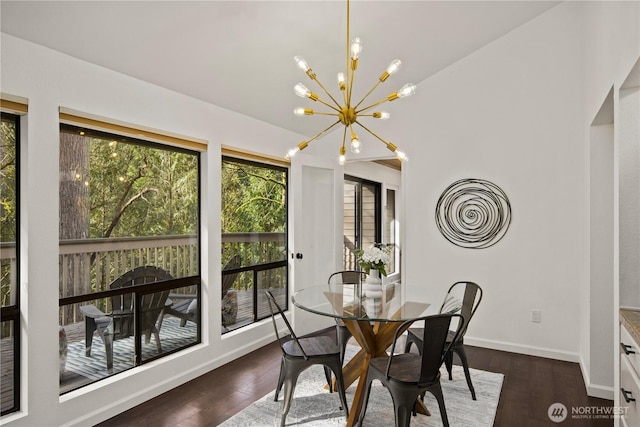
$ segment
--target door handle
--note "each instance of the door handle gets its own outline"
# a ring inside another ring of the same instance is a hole
[[[621,391],[626,402],[626,403],[635,402],[636,399],[632,397],[632,392],[628,391],[623,388],[621,388]]]
[[[621,342],[620,344],[622,349],[626,355],[633,354],[635,354],[635,351],[632,350],[632,346],[628,345],[625,344]]]
[[[303,254],[301,253],[296,253],[295,255],[296,259],[300,259],[299,260],[303,259]]]

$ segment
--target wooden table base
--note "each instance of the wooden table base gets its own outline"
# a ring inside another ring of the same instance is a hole
[[[374,322],[343,319],[345,325],[362,348],[343,368],[344,385],[346,389],[359,378],[352,405],[349,411],[349,417],[347,421],[347,426],[354,426],[359,419],[364,403],[365,385],[369,367],[369,359],[377,357],[388,357],[386,350],[392,343],[396,332],[402,323],[398,322]],[[431,415],[422,401],[418,399],[416,407],[417,412],[427,415]],[[408,323],[404,330],[408,329]]]

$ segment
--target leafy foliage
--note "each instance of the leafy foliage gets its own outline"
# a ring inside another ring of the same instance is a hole
[[[197,155],[148,146],[138,145],[111,139],[88,137],[86,142],[90,144],[89,159],[89,178],[81,177],[89,187],[90,207],[90,238],[151,236],[168,235],[197,234],[198,221],[198,160]]]
[[[222,232],[284,232],[286,228],[286,174],[281,170],[229,160],[225,160],[222,164]]]

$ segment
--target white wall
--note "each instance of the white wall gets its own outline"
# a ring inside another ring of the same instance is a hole
[[[629,124],[621,116],[621,87],[640,55],[640,2],[583,2],[584,15],[583,38],[584,65],[583,78],[584,110],[583,125],[585,129],[597,115],[610,90],[613,95],[613,158],[613,196],[613,256],[611,260],[613,267],[612,288],[604,289],[597,275],[585,276],[582,280],[581,294],[591,296],[590,308],[581,312],[581,335],[588,335],[591,342],[583,345],[580,350],[584,378],[588,393],[595,396],[615,398],[615,405],[619,404],[619,393],[613,393],[619,386],[617,374],[619,367],[618,348],[619,339],[618,306],[622,302],[619,297],[620,239],[627,235],[631,231],[620,226],[620,190],[624,185],[620,177],[621,134],[635,128],[635,142],[637,148],[640,122],[637,112]],[[583,248],[596,248],[604,230],[596,225],[589,233],[583,233]],[[607,177],[599,177],[598,168],[585,170],[585,180],[599,181]],[[594,254],[583,259],[584,273],[589,270],[588,262]],[[586,162],[592,166],[599,163],[599,159],[587,158]],[[586,196],[582,210],[589,211],[589,196]],[[591,188],[588,192],[592,197],[597,188]],[[609,260],[597,260],[602,267]],[[640,239],[636,230],[635,241]],[[595,265],[591,263],[592,273]],[[601,324],[595,325],[597,319]],[[605,328],[610,328],[609,334]],[[602,305],[608,303],[609,307]]]
[[[565,3],[554,8],[420,84],[418,88],[420,95],[410,99],[417,103],[409,113],[398,120],[398,130],[407,129],[406,134],[394,135],[395,139],[418,138],[420,143],[407,148],[412,160],[407,165],[404,186],[406,204],[405,277],[407,282],[430,279],[425,291],[439,302],[449,285],[458,280],[475,280],[484,290],[484,299],[468,331],[469,342],[484,346],[577,361],[579,321],[579,296],[580,236],[586,217],[575,208],[581,204],[583,143],[581,96],[581,34],[580,3]],[[436,228],[433,217],[439,196],[448,185],[461,178],[480,178],[493,182],[505,192],[512,206],[512,223],[503,239],[490,248],[478,250],[460,248],[447,241]],[[531,323],[532,309],[541,309],[542,323]]]
[[[592,338],[599,332],[590,328],[589,314],[581,310],[580,295],[589,291],[589,127],[610,88],[626,76],[638,56],[638,2],[565,2],[418,85],[420,95],[409,99],[413,104],[408,113],[395,119],[394,139],[401,140],[413,139],[421,142],[406,148],[412,159],[406,166],[403,188],[406,202],[405,281],[414,282],[428,277],[432,283],[423,290],[437,301],[453,281],[466,279],[477,281],[485,290],[485,298],[469,330],[467,342],[483,346],[580,362],[590,345],[581,345],[580,336]],[[463,178],[481,178],[494,182],[505,191],[512,205],[512,224],[502,241],[487,249],[473,250],[456,247],[441,236],[433,221],[435,206],[441,193],[451,182]],[[585,372],[587,386],[601,395],[613,396],[611,376],[611,346],[593,355],[590,366],[608,365],[606,378],[594,376],[601,384],[591,382],[589,368]],[[532,309],[542,310],[542,323],[531,323]]]
[[[28,99],[29,106],[23,155],[23,212],[22,233],[28,232],[22,246],[22,263],[27,269],[21,280],[22,294],[21,309],[24,317],[23,404],[22,412],[3,417],[2,424],[14,426],[89,425],[97,423],[240,356],[273,340],[272,324],[263,322],[220,337],[220,315],[203,324],[203,343],[187,350],[58,397],[58,306],[50,303],[58,299],[58,150],[59,131],[58,108],[62,106],[83,112],[208,141],[209,148],[202,158],[202,243],[203,313],[220,313],[220,220],[220,146],[224,144],[280,157],[291,141],[300,140],[300,136],[246,117],[113,72],[2,33],[1,45],[2,57],[2,92]]]

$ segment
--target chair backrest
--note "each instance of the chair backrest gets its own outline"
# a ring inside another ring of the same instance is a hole
[[[461,315],[457,314],[446,313],[421,317],[415,320],[416,321],[424,321],[424,326],[422,339],[425,344],[421,356],[421,368],[419,380],[419,384],[426,384],[431,382],[436,379],[439,374],[440,367],[444,361],[445,356],[449,351],[453,341],[447,344],[447,336],[448,336],[452,319],[458,319],[458,326],[454,338],[458,336],[464,323],[464,320]],[[403,323],[396,332],[391,349],[391,355],[388,361],[386,373],[388,379],[390,370],[394,358],[395,348],[397,339],[414,321],[412,320]]]
[[[467,281],[460,281],[453,284],[449,289],[442,305],[440,309],[440,313],[451,313],[458,312],[458,309],[464,320],[460,334],[459,339],[463,338],[466,332],[469,323],[476,311],[482,299],[483,292],[479,285],[473,282]]]
[[[364,278],[364,273],[360,271],[352,270],[345,270],[343,271],[339,271],[331,274],[328,279],[328,283],[356,284],[361,284]]]
[[[239,272],[233,272],[235,273],[222,274],[221,298],[224,298],[227,292],[233,285],[239,274]],[[237,254],[232,257],[222,270],[223,271],[236,269],[241,267],[241,255]]]
[[[272,321],[275,333],[280,345],[281,350],[285,355],[286,353],[283,346],[286,341],[294,340],[305,360],[309,358],[308,357],[305,352],[300,343],[283,311],[273,295],[270,290],[266,290],[265,292],[268,301],[271,314]],[[277,325],[276,320],[276,315],[280,315],[289,331],[290,339],[285,338],[280,336]]]
[[[112,306],[112,316],[114,323],[114,339],[127,337],[134,334],[134,318],[133,293],[122,294],[111,298]],[[110,289],[116,289],[155,282],[164,280],[168,280],[174,278],[166,271],[154,266],[139,266],[125,273],[113,281],[110,285]],[[140,315],[141,323],[141,330],[146,331],[152,329],[160,313],[164,307],[169,294],[169,290],[142,295],[141,300],[141,311]]]

